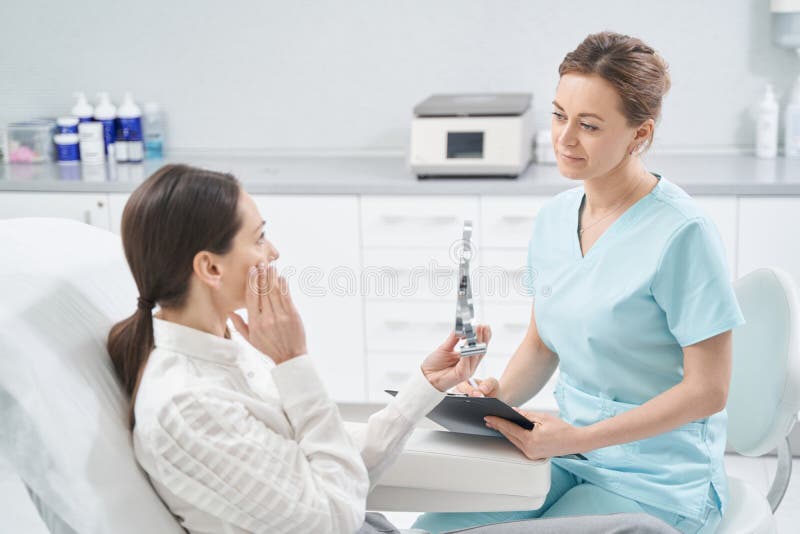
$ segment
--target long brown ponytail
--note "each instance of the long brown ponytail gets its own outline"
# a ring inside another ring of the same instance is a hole
[[[123,211],[121,229],[124,252],[139,293],[136,311],[129,317],[115,324],[109,332],[107,347],[117,376],[130,399],[129,423],[131,430],[135,424],[134,411],[135,399],[141,373],[154,346],[152,308],[157,304],[163,308],[182,308],[187,298],[195,254],[204,250],[222,255],[228,252],[242,223],[237,210],[240,191],[239,182],[231,175],[180,165],[171,164],[161,168],[141,184],[131,195]]]

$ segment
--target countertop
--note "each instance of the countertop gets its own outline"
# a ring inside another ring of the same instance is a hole
[[[393,155],[286,155],[257,157],[187,156],[146,161],[140,164],[108,164],[99,166],[46,164],[0,164],[0,191],[119,193],[131,192],[150,174],[165,164],[180,162],[220,171],[231,172],[241,180],[247,191],[253,194],[314,194],[423,195],[551,195],[575,186],[578,182],[562,177],[555,165],[533,163],[518,178],[419,179],[410,172],[404,157]],[[800,196],[800,159],[761,160],[749,155],[647,155],[644,160],[649,170],[660,174],[682,187],[691,195],[795,195]]]

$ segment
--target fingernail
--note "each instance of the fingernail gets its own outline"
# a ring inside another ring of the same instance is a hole
[[[257,270],[256,266],[251,266],[249,269],[249,274],[254,274]]]

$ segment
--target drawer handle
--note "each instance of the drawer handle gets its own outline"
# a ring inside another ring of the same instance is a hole
[[[429,327],[439,329],[452,328],[452,324],[448,322],[415,322],[399,320],[385,320],[384,323],[388,328],[395,329],[406,329],[412,327]]]
[[[513,224],[520,224],[529,222],[533,222],[537,216],[509,215],[503,215],[500,220]]]
[[[387,372],[386,375],[387,379],[391,382],[397,381],[402,382],[406,381],[409,376],[409,372]]]
[[[450,224],[455,222],[459,219],[454,215],[446,216],[417,216],[384,214],[381,217],[387,224],[398,224],[406,221],[410,222],[427,223],[441,225]]]

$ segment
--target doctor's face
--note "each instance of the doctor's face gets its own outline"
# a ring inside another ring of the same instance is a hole
[[[559,170],[564,177],[581,180],[606,175],[618,168],[628,159],[630,150],[634,147],[637,128],[628,125],[627,119],[622,112],[622,101],[613,86],[600,76],[568,73],[560,77],[554,101],[551,124],[552,141]]]

